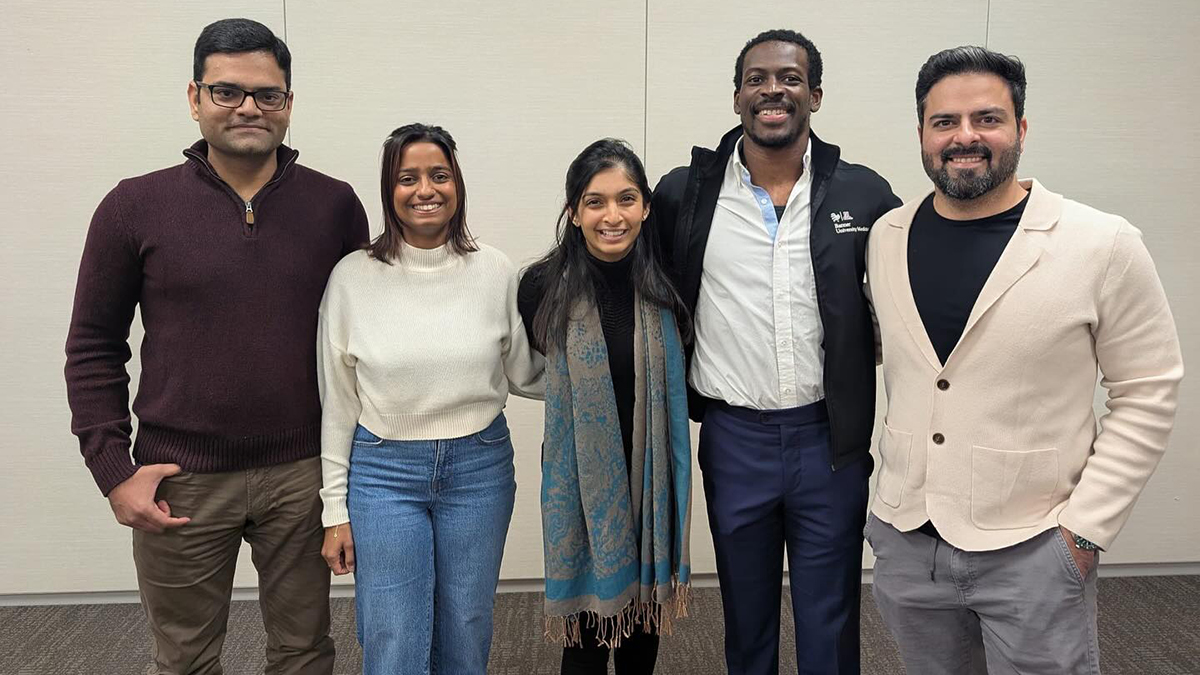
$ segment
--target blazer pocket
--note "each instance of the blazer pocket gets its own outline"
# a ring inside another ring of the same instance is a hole
[[[912,437],[911,433],[896,430],[889,427],[885,420],[880,444],[881,469],[877,484],[877,497],[885,504],[895,508],[900,505],[903,489],[906,483],[910,460]]]
[[[987,530],[1014,529],[1037,525],[1049,513],[1059,477],[1059,461],[1057,448],[1022,451],[1002,450],[973,445],[971,461],[971,515],[975,526]]]

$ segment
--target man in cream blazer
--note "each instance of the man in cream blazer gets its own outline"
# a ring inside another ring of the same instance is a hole
[[[1099,673],[1095,591],[1097,551],[1110,547],[1167,446],[1183,369],[1176,331],[1165,295],[1139,231],[1127,222],[1051,192],[1035,180],[1018,181],[1015,172],[1026,134],[1024,68],[1019,60],[976,47],[959,47],[932,56],[918,75],[917,98],[923,161],[935,191],[884,215],[873,228],[868,247],[868,283],[879,325],[888,406],[880,446],[882,465],[866,533],[877,557],[873,593],[911,673]],[[1097,427],[1093,406],[1098,369],[1108,393],[1108,412]]]

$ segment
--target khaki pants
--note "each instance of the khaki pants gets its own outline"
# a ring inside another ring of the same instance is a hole
[[[236,561],[242,539],[248,541],[259,577],[260,604],[267,636],[267,675],[330,675],[334,666],[334,644],[329,635],[329,569],[320,554],[322,541],[319,457],[274,466],[215,474],[183,473],[162,480],[156,498],[168,502],[174,516],[189,516],[192,522],[157,535],[134,530],[133,547],[141,598],[154,635],[154,672],[163,675],[218,675],[224,672],[219,659],[224,641]]]
[[[908,672],[917,675],[1090,675],[1100,674],[1096,604],[1096,567],[1092,567],[1083,579],[1057,526],[1012,547],[991,551],[968,552],[917,531],[902,532],[871,514],[865,533],[876,554],[873,591],[881,616],[897,642]]]

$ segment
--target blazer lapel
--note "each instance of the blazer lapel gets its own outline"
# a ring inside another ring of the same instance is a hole
[[[1019,228],[1014,234],[987,280],[977,299],[957,344],[947,360],[947,363],[964,343],[973,328],[1002,295],[1006,292],[1027,272],[1032,268],[1043,252],[1042,247],[1032,240],[1031,235]]]
[[[958,350],[974,327],[1001,297],[1034,266],[1044,251],[1042,243],[1044,236],[1041,232],[1052,228],[1061,215],[1062,197],[1044,189],[1034,180],[1020,182],[1030,189],[1031,195],[1019,225],[988,278],[975,303],[954,351]]]
[[[889,216],[887,222],[891,229],[887,230],[886,245],[881,257],[886,260],[888,289],[902,319],[914,342],[933,368],[940,371],[943,366],[935,351],[919,314],[911,288],[907,254],[909,233],[912,219],[923,198],[906,205]]]

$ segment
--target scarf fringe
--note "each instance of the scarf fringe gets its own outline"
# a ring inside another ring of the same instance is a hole
[[[640,624],[647,633],[669,636],[673,635],[673,620],[688,618],[691,595],[691,582],[681,584],[672,580],[672,597],[665,602],[633,600],[614,616],[600,617],[595,612],[587,611],[565,616],[544,616],[544,637],[548,643],[559,644],[565,647],[582,647],[581,622],[586,620],[589,628],[597,628],[597,641],[599,645],[613,649],[618,648],[623,638],[630,637],[635,627]]]

